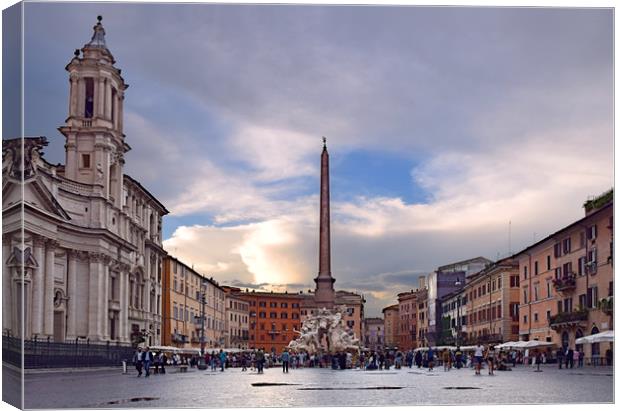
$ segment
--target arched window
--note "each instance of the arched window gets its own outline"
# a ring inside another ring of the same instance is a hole
[[[575,340],[579,339],[579,338],[583,337],[583,331],[580,329],[578,329],[575,334]],[[582,351],[582,344],[576,344],[575,346],[576,350],[581,351]]]
[[[564,331],[562,334],[562,346],[564,349],[568,348],[569,342],[569,336],[567,331]]]
[[[598,343],[594,343],[591,345],[592,355],[590,356],[595,357],[599,357],[600,355],[600,344]],[[591,335],[594,335],[599,333],[599,329],[595,326],[594,326],[591,331]]]

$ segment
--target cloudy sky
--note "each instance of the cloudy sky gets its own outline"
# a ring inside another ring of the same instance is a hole
[[[332,269],[337,288],[365,293],[369,315],[380,314],[380,308],[395,301],[395,293],[415,287],[417,277],[447,263],[478,256],[495,259],[522,248],[581,217],[583,201],[613,185],[612,11],[603,9],[469,8],[95,4],[29,3],[25,10],[25,119],[27,135],[46,135],[52,141],[45,154],[51,162],[64,162],[63,138],[56,129],[67,116],[68,78],[64,68],[77,48],[89,41],[96,16],[102,13],[107,43],[130,86],[125,99],[125,132],[132,151],[128,153],[125,172],[143,183],[171,212],[164,220],[165,249],[221,283],[290,290],[311,288],[318,269],[318,200],[321,136],[327,136],[331,162],[332,216]]]

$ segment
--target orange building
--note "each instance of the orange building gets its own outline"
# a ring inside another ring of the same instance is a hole
[[[404,350],[412,349],[417,347],[416,341],[417,339],[417,292],[413,290],[398,294],[398,303],[397,307],[398,319],[397,345],[399,349]]]
[[[385,346],[391,348],[396,347],[400,347],[399,337],[400,329],[399,308],[399,304],[395,304],[390,306],[386,307],[382,310],[384,320],[385,340]]]
[[[518,253],[515,257],[519,263],[520,287],[520,335],[523,340],[536,340],[554,342],[558,346],[583,349],[587,362],[599,361],[609,347],[609,343],[574,346],[577,338],[613,329],[612,311],[613,279],[613,190],[583,204],[586,216]]]
[[[286,346],[300,334],[295,332],[301,329],[300,306],[303,297],[299,294],[293,293],[286,293],[246,291],[235,294],[241,299],[249,303],[249,348],[261,348],[268,352],[281,353]]]

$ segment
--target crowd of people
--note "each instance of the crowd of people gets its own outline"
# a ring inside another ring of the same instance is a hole
[[[395,350],[375,350],[355,352],[344,351],[335,353],[311,354],[304,352],[293,352],[285,349],[280,353],[268,352],[258,349],[229,353],[223,350],[206,352],[202,358],[206,366],[212,371],[218,370],[222,372],[231,367],[235,368],[240,367],[241,371],[254,370],[258,373],[263,373],[265,368],[281,366],[283,373],[288,373],[289,369],[308,368],[330,368],[336,370],[355,369],[368,370],[388,370],[392,367],[399,369],[406,367],[426,368],[431,372],[435,365],[442,366],[444,371],[449,371],[453,368],[475,368],[475,375],[481,375],[481,369],[486,366],[489,375],[494,375],[495,371],[510,371],[519,364],[536,366],[547,362],[549,353],[542,350],[499,350],[493,345],[483,345],[479,343],[466,351],[458,347],[454,349],[428,347],[424,349],[403,351]],[[177,354],[167,355],[163,352],[152,353],[147,346],[144,350],[138,348],[132,360],[140,378],[144,372],[146,378],[150,376],[150,368],[153,367],[156,374],[165,374],[167,365],[196,367],[202,361],[200,356],[181,356]],[[566,368],[583,367],[584,359],[583,352],[567,348],[561,348],[555,354],[555,360],[561,369],[564,363]],[[605,355],[610,356],[611,352]]]

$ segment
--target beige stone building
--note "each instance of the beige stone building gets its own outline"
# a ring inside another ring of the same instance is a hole
[[[225,347],[230,348],[234,348],[249,349],[249,302],[234,293],[231,287],[224,286],[225,295],[226,323]]]
[[[169,255],[165,260],[164,267],[164,287],[165,295],[163,305],[163,336],[163,344],[183,348],[194,347],[201,348],[202,325],[203,311],[204,309],[204,348],[209,349],[224,347],[226,330],[225,313],[225,297],[223,288],[211,278],[207,278],[176,258]]]
[[[383,318],[365,318],[363,327],[364,331],[363,346],[371,350],[383,350],[385,346],[385,330]]]
[[[575,347],[576,338],[613,329],[613,190],[583,204],[587,214],[581,219],[552,234],[515,255],[519,265],[520,286],[519,333],[522,340],[536,340],[553,342],[558,346],[584,349],[587,361],[596,361],[605,355],[605,351],[611,346],[607,343],[595,344]]]
[[[384,308],[382,311],[383,315],[385,333],[385,346],[389,348],[399,347],[399,329],[400,325],[399,312],[399,304],[395,304]]]
[[[45,137],[3,140],[3,332],[22,336],[21,317],[25,318],[23,338],[50,338],[54,341],[88,339],[92,342],[104,341],[160,343],[162,262],[165,255],[161,242],[162,217],[169,211],[136,180],[124,173],[125,155],[130,149],[123,131],[123,105],[127,86],[105,41],[105,31],[100,21],[95,27],[91,41],[75,54],[66,67],[69,75],[69,111],[65,122],[59,129],[65,139],[66,164],[52,165],[43,158],[43,149],[48,143]],[[22,170],[25,183],[21,186]],[[23,154],[23,166],[18,163]]]
[[[467,282],[461,296],[461,300],[465,302],[464,306],[467,317],[465,322],[466,331],[464,335],[465,343],[474,344],[479,341],[485,343],[498,343],[518,340],[518,333],[519,329],[518,320],[519,294],[518,271],[518,264],[516,260],[508,258],[491,264],[481,271],[467,278]]]

